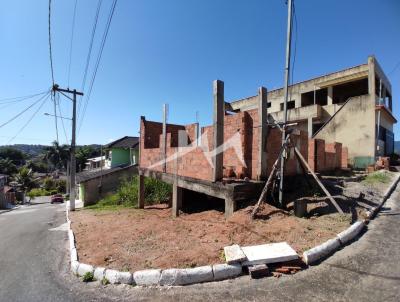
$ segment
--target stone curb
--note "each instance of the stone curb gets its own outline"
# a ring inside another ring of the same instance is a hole
[[[366,212],[368,218],[362,221],[358,221],[353,224],[348,228],[337,235],[335,238],[331,239],[320,245],[303,252],[303,258],[304,262],[308,265],[315,263],[318,261],[323,259],[332,254],[355,238],[366,226],[369,220],[373,218],[395,189],[398,184],[400,180],[400,173],[386,191],[382,199],[381,203],[377,206]]]
[[[67,222],[69,227],[68,231],[71,265],[71,270],[73,274],[81,277],[88,273],[92,273],[95,280],[102,281],[105,279],[112,284],[124,284],[144,286],[161,286],[186,285],[205,282],[220,281],[237,277],[242,275],[242,266],[239,264],[217,264],[213,265],[182,269],[168,269],[164,270],[156,269],[143,270],[132,273],[97,267],[79,262],[77,250],[75,244],[75,237],[72,230],[68,207],[67,206],[66,211]]]
[[[126,284],[144,286],[167,286],[186,285],[205,282],[220,281],[237,277],[242,275],[242,268],[241,264],[217,264],[192,268],[182,269],[176,269],[172,268],[163,270],[157,269],[143,270],[132,273],[128,272],[122,272],[115,270],[96,267],[78,262],[78,255],[75,244],[75,237],[71,228],[71,222],[69,218],[69,211],[67,206],[66,212],[66,216],[69,228],[68,233],[70,249],[71,263],[71,271],[75,274],[81,276],[88,272],[93,273],[96,280],[101,281],[105,278],[112,284]],[[366,226],[367,220],[372,219],[392,193],[400,180],[400,173],[390,186],[385,193],[381,203],[375,208],[367,214],[368,218],[364,221],[358,221],[342,232],[335,237],[318,246],[308,250],[303,253],[303,259],[307,265],[314,263],[328,256],[333,253],[356,237],[362,230]]]

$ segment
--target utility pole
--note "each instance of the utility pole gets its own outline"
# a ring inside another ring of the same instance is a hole
[[[72,90],[59,88],[59,87],[56,83],[53,87],[53,92],[57,91],[60,92],[73,101],[73,105],[72,128],[71,150],[70,173],[70,188],[71,186],[70,195],[70,210],[73,211],[75,210],[75,192],[76,194],[75,186],[76,164],[75,152],[76,146],[76,105],[77,95],[83,96],[83,92],[77,92],[76,89]],[[63,93],[73,94],[73,97],[71,98]]]
[[[288,90],[290,70],[291,45],[292,18],[292,9],[294,4],[294,0],[288,0],[287,5],[288,3],[288,12],[287,31],[286,54],[285,72],[284,81],[285,81],[283,95],[284,93],[284,117],[282,129],[282,147],[284,146],[286,139],[287,110],[288,94]],[[280,174],[279,197],[279,202],[282,207],[283,205],[283,196],[284,174],[284,169],[286,153],[285,151],[281,153],[280,170]]]

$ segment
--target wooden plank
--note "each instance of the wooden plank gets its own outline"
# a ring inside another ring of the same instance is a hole
[[[338,211],[341,214],[343,214],[343,212],[339,205],[336,202],[332,196],[319,179],[314,172],[307,163],[302,155],[297,148],[297,147],[294,146],[294,149],[295,153],[300,161],[309,171],[318,184],[324,192],[330,201]]]

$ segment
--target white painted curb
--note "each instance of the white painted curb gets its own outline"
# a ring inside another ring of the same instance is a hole
[[[153,286],[158,285],[161,277],[161,270],[159,269],[148,269],[150,270],[145,270],[137,271],[133,273],[133,277],[135,281],[136,284],[140,286]]]
[[[356,237],[363,229],[366,226],[364,222],[362,221],[358,221],[356,222],[348,228],[337,235],[338,239],[339,239],[341,244],[343,245],[347,243]]]
[[[161,279],[160,277],[159,285],[166,285],[170,286],[175,285],[187,285],[196,283],[200,283],[214,281],[213,271],[211,266],[203,266],[199,267],[184,269],[171,269],[163,270],[161,274]]]
[[[242,265],[240,264],[216,264],[212,266],[213,269],[214,281],[218,281],[228,279],[234,278],[240,276],[242,273]]]
[[[309,250],[304,252],[303,255],[304,260],[307,265],[311,264],[327,256],[338,249],[341,245],[339,240],[338,238],[334,238],[324,242],[324,243]]]

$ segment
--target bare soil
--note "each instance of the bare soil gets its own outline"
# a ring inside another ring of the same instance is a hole
[[[123,270],[133,271],[152,268],[183,268],[224,262],[223,247],[231,244],[250,245],[287,241],[298,253],[322,243],[348,227],[354,221],[362,217],[366,207],[377,204],[388,184],[368,185],[361,182],[342,182],[338,187],[341,193],[337,200],[347,214],[339,215],[333,207],[322,198],[311,198],[308,206],[309,216],[305,218],[296,218],[290,210],[284,211],[267,204],[261,210],[256,220],[250,220],[251,207],[240,209],[226,220],[222,211],[208,210],[188,214],[184,213],[177,218],[171,218],[171,210],[165,205],[148,206],[144,210],[123,208],[111,211],[81,209],[71,213],[72,227],[75,234],[80,261],[94,265]],[[363,198],[359,198],[360,191],[364,193]],[[333,189],[338,184],[332,184]]]

